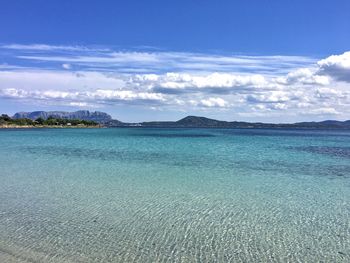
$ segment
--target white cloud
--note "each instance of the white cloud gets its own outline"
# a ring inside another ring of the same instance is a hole
[[[318,64],[319,68],[319,74],[322,74],[330,76],[334,78],[335,79],[343,81],[350,82],[350,51],[349,51],[339,55],[333,55],[325,59],[320,60],[317,64]]]
[[[273,92],[268,92],[261,94],[256,94],[248,95],[247,98],[248,102],[259,103],[280,103],[289,101],[297,98],[297,96],[295,94],[283,91],[271,91]]]
[[[0,46],[0,50],[13,51],[13,56],[17,59],[25,63],[35,64],[35,60],[44,63],[51,63],[55,62],[68,63],[73,63],[79,65],[85,69],[92,68],[98,68],[106,70],[123,71],[130,68],[130,72],[134,72],[138,70],[147,73],[155,71],[170,72],[203,72],[207,73],[214,72],[250,72],[269,74],[282,74],[309,64],[317,62],[314,58],[298,56],[245,56],[233,54],[209,54],[185,52],[155,51],[115,51],[107,48],[76,46],[67,46],[36,44],[28,45],[13,44]]]
[[[206,107],[227,107],[228,105],[228,103],[224,100],[221,98],[210,98],[206,99],[202,99],[199,104],[200,105]]]
[[[145,84],[149,88],[158,88],[160,87],[165,89],[164,92],[166,92],[166,89],[172,90],[177,89],[182,90],[190,88],[200,89],[207,88],[218,88],[216,89],[224,88],[247,87],[252,87],[256,88],[263,87],[267,87],[269,84],[264,76],[255,74],[251,75],[242,75],[223,73],[213,73],[206,75],[196,75],[185,73],[167,73],[163,75],[148,74],[142,75],[139,74],[130,79],[129,83],[135,84],[139,86]]]
[[[273,108],[277,110],[284,110],[288,108],[287,104],[281,103],[277,103],[273,105]]]
[[[339,113],[336,109],[329,107],[324,107],[322,108],[313,109],[307,113],[309,114],[313,114],[320,115],[320,114],[325,115],[338,115]]]
[[[62,63],[62,68],[68,70],[72,68],[71,64],[65,63],[63,65]]]
[[[46,70],[29,70],[19,69],[21,70],[9,71],[0,71],[0,89],[5,88],[11,88],[27,90],[56,90],[60,91],[71,90],[84,90],[109,89],[114,89],[124,87],[124,82],[123,78],[116,78],[108,74],[97,72],[77,72]]]
[[[99,104],[121,104],[124,102],[131,102],[135,101],[144,102],[156,102],[161,103],[165,100],[162,94],[152,93],[142,93],[136,92],[129,90],[99,90],[86,92],[82,91],[65,91],[49,90],[45,91],[35,90],[27,91],[29,90],[16,89],[10,88],[12,89],[4,89],[0,90],[0,97],[6,98],[27,100],[41,102],[54,104],[56,103],[60,105],[63,104],[67,105],[76,106]]]
[[[9,45],[4,45],[0,46],[0,48],[5,49],[23,50],[36,51],[109,51],[109,49],[103,48],[90,48],[83,46],[77,46],[57,45],[36,44],[22,45],[24,44],[7,44]]]
[[[163,95],[161,94],[155,93],[137,92],[130,90],[96,90],[95,92],[91,92],[87,93],[88,96],[99,100],[148,100],[163,101],[165,100]]]
[[[93,107],[93,105],[91,104],[89,104],[85,102],[73,102],[75,101],[69,103],[70,106],[81,107]]]
[[[324,88],[319,88],[315,90],[316,97],[324,99],[339,98],[346,98],[346,93],[339,90],[337,90],[333,88],[327,87],[322,87]]]
[[[314,69],[306,68],[302,68],[293,71],[289,73],[284,77],[280,77],[276,79],[277,83],[283,84],[285,85],[298,84],[319,85],[328,85],[330,82],[327,76],[324,76],[315,74],[315,70]]]

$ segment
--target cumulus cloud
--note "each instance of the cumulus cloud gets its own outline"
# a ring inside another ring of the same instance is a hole
[[[349,51],[339,55],[333,55],[325,59],[323,59],[318,62],[319,70],[318,74],[326,75],[331,77],[337,80],[343,81],[350,82],[350,51]]]
[[[87,107],[96,107],[92,104],[89,104],[85,102],[73,102],[75,101],[71,102],[70,101],[69,106],[80,107],[86,108]]]
[[[321,108],[313,109],[309,112],[308,113],[308,114],[312,114],[319,115],[319,114],[326,115],[336,115],[340,113],[335,109],[331,107],[323,107]]]
[[[229,92],[230,89],[242,87],[249,88],[255,88],[268,87],[269,85],[268,81],[261,75],[243,75],[223,73],[216,73],[218,72],[205,75],[201,75],[184,73],[167,73],[163,75],[148,74],[142,75],[136,75],[129,80],[129,83],[139,86],[144,85],[148,88],[157,90],[161,92],[168,93],[193,92],[197,92],[200,89],[204,89],[211,90],[212,93],[219,92],[217,93]]]
[[[343,92],[343,91],[328,87],[325,87],[321,88],[317,88],[315,91],[315,95],[317,98],[324,99],[341,98],[346,98],[346,92]]]
[[[294,99],[298,99],[298,96],[295,94],[284,91],[273,91],[269,92],[261,94],[257,94],[249,95],[247,96],[247,100],[248,102],[257,103],[280,103],[289,101]]]
[[[281,84],[288,85],[296,84],[317,85],[328,85],[330,82],[328,77],[316,74],[315,70],[307,68],[300,68],[302,69],[295,70],[287,74],[286,76],[277,78],[276,81]]]
[[[200,100],[199,106],[200,105],[206,107],[227,107],[229,103],[221,98],[207,98],[209,99],[204,99]]]

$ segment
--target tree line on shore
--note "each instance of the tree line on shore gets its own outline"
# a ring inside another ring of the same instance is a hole
[[[5,125],[24,126],[96,126],[99,124],[96,122],[87,120],[71,119],[55,118],[51,116],[46,119],[42,118],[38,118],[34,120],[26,118],[23,118],[15,119],[3,113],[0,117],[0,124],[1,126]]]

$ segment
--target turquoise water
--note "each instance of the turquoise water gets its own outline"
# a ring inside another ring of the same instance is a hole
[[[350,262],[350,131],[262,130],[164,129],[136,129],[56,129],[0,130],[0,262],[7,262],[322,262]]]

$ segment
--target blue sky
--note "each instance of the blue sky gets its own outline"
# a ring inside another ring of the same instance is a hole
[[[350,1],[286,1],[138,1],[5,1],[0,2],[0,111],[12,114],[17,111],[38,110],[72,110],[83,109],[107,111],[116,118],[127,121],[177,119],[189,114],[201,115],[227,120],[276,121],[286,122],[304,120],[339,119],[350,119],[350,52]]]

